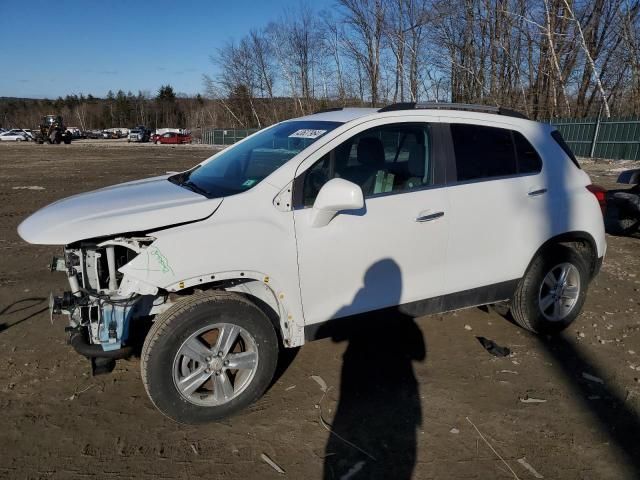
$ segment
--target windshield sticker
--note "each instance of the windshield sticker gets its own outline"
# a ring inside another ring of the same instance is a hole
[[[306,129],[300,129],[290,135],[289,134],[289,138],[303,138],[314,139],[324,134],[328,130]]]
[[[256,180],[252,179],[247,179],[241,186],[250,187],[256,183]]]

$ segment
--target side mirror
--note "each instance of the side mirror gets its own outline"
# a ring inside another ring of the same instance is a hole
[[[311,216],[311,227],[321,227],[327,225],[339,212],[347,210],[354,210],[364,208],[364,203],[363,192],[359,186],[346,180],[339,178],[334,178],[323,185],[319,192],[313,205]]]

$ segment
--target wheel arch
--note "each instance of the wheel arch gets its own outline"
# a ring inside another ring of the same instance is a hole
[[[189,296],[200,290],[222,290],[236,293],[252,301],[270,320],[282,345],[287,348],[301,346],[304,342],[304,325],[302,317],[297,322],[291,313],[287,303],[285,293],[277,287],[277,283],[267,275],[260,272],[255,272],[245,271],[218,273],[179,282],[171,286],[168,290],[185,296]]]
[[[598,273],[599,267],[599,263],[597,245],[593,236],[589,233],[585,231],[573,231],[563,233],[552,237],[548,239],[540,246],[532,257],[527,267],[526,271],[536,257],[545,252],[552,250],[561,246],[569,247],[575,249],[584,259],[588,266],[591,279]]]

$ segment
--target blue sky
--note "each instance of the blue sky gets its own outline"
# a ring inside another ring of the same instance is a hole
[[[177,92],[192,94],[203,92],[202,75],[216,73],[208,57],[229,38],[239,38],[253,28],[260,28],[279,17],[285,8],[297,8],[302,0],[153,1],[80,1],[58,0],[53,2],[37,0],[24,3],[0,0],[0,96],[48,98],[80,93],[104,96],[109,89],[131,91],[145,90],[155,93],[162,84],[171,84]],[[316,11],[332,5],[332,0],[314,0],[311,4]]]

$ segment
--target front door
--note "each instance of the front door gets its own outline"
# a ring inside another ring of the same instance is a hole
[[[448,222],[445,190],[442,186],[443,175],[438,164],[438,149],[434,142],[434,129],[423,123],[393,123],[361,131],[331,150],[304,172],[299,173],[294,188],[302,188],[303,192],[294,214],[301,292],[305,322],[307,326],[332,319],[437,296],[444,293]],[[338,177],[360,185],[366,198],[363,210],[338,213],[327,226],[311,227],[312,205],[319,190],[326,181]]]

